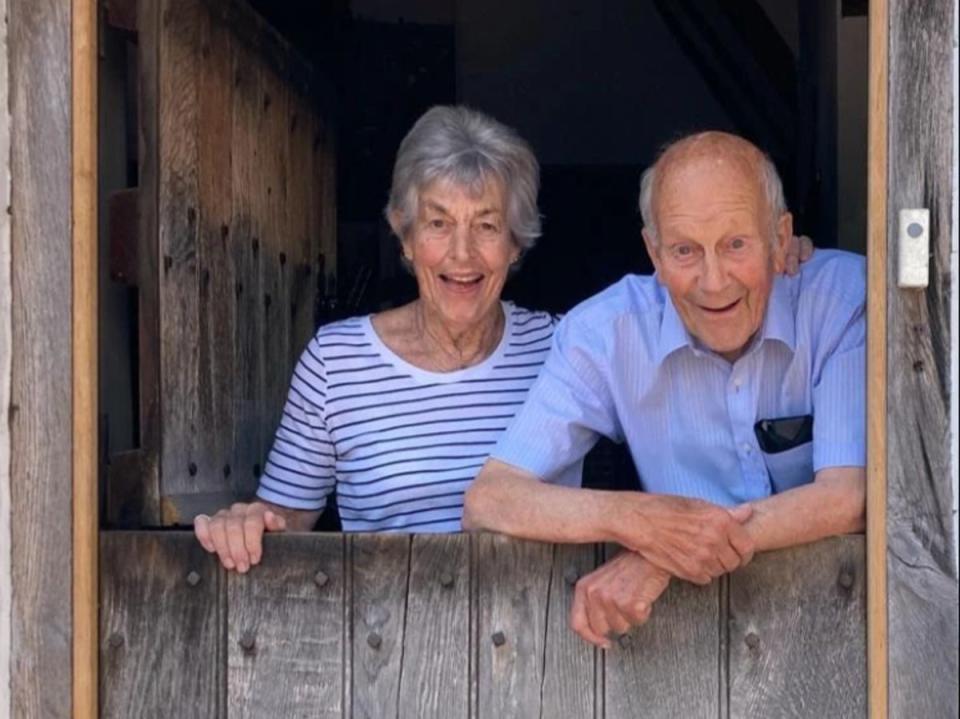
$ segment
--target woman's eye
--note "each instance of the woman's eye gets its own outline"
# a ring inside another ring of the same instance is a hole
[[[731,240],[730,245],[731,249],[736,250],[744,249],[747,245],[746,240],[742,238],[735,238]]]
[[[446,225],[445,221],[441,219],[434,219],[429,221],[429,226],[433,229],[443,229]]]

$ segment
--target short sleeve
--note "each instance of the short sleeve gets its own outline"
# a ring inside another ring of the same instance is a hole
[[[558,325],[549,354],[524,403],[491,454],[494,458],[525,470],[545,479],[558,477],[570,466],[580,461],[602,435],[618,441],[623,439],[611,397],[604,363],[606,350],[603,338],[593,332],[583,332],[585,317],[568,315]]]
[[[812,393],[815,418],[814,431],[814,471],[829,467],[851,466],[860,467],[866,464],[866,426],[865,301],[862,293],[854,292],[862,283],[848,282],[844,299],[823,315],[826,319],[820,341],[819,356],[815,362]]]
[[[307,510],[322,510],[335,484],[335,457],[334,446],[327,430],[323,412],[327,387],[325,367],[316,340],[312,339],[301,356],[294,370],[280,423],[274,438],[257,493],[260,499],[285,507]]]

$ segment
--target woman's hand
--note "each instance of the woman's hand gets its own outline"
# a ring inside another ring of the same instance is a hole
[[[621,635],[646,622],[649,617],[654,603],[668,586],[671,575],[632,552],[624,551],[577,582],[570,617],[570,627],[586,641],[604,649],[610,648],[610,637]]]
[[[229,508],[219,511],[212,517],[201,514],[194,519],[194,530],[197,538],[206,551],[217,554],[224,568],[244,573],[248,571],[250,567],[259,563],[262,557],[262,537],[265,531],[282,532],[287,528],[287,520],[281,513],[262,502],[257,501],[250,503],[236,503]]]
[[[787,248],[785,259],[785,265],[784,272],[789,276],[795,276],[799,271],[800,265],[804,263],[811,258],[814,252],[815,248],[812,241],[808,236],[802,235],[798,236],[793,236]]]

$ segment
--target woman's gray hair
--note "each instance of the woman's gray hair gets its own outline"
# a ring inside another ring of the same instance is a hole
[[[435,180],[446,180],[481,194],[490,178],[495,178],[501,182],[505,194],[506,220],[515,244],[524,252],[532,248],[541,231],[537,200],[539,185],[539,165],[529,145],[515,131],[484,114],[462,106],[435,106],[426,112],[414,125],[400,144],[393,171],[392,184],[385,213],[393,231],[402,239],[416,218],[419,192]]]
[[[755,146],[739,137],[712,132],[693,135],[682,138],[663,147],[658,154],[656,161],[642,173],[640,186],[639,205],[644,227],[655,243],[659,243],[659,237],[654,210],[655,200],[655,191],[658,186],[664,158],[671,150],[682,144],[693,143],[707,136],[724,136],[747,145],[755,151],[758,160],[760,184],[770,211],[772,229],[770,241],[776,240],[775,227],[778,220],[787,210],[782,183],[775,165],[767,154]]]

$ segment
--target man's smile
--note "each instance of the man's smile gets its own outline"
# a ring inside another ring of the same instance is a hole
[[[698,305],[701,310],[712,315],[722,315],[731,312],[737,308],[742,300],[742,298],[739,298],[728,304],[714,307]]]

